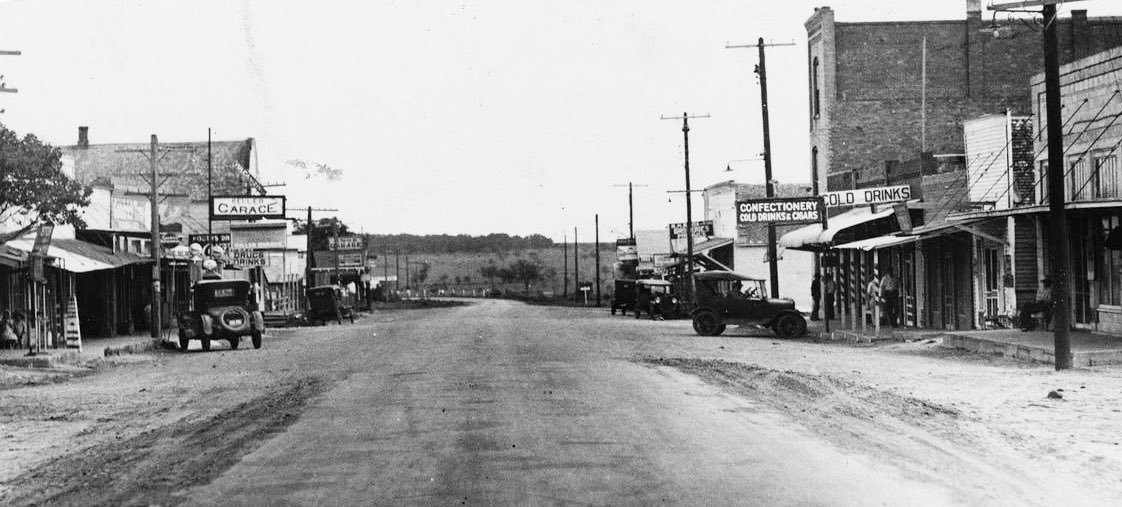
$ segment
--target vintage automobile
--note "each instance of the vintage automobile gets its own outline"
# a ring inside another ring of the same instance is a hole
[[[354,322],[353,309],[343,304],[342,289],[336,285],[325,285],[308,288],[306,292],[308,304],[308,309],[306,317],[309,323],[313,323],[318,320],[321,324],[325,324],[327,320],[336,320],[341,326],[343,318],[349,318],[350,322]]]
[[[615,315],[618,309],[622,315],[626,315],[628,309],[636,310],[636,280],[616,280],[613,295],[611,302],[611,314]]]
[[[793,300],[785,298],[770,298],[766,296],[765,280],[752,278],[728,271],[707,271],[695,275],[696,297],[697,305],[690,313],[694,329],[700,336],[719,336],[730,325],[753,325],[771,328],[780,337],[790,338],[806,335],[807,325],[804,316],[796,310]]]
[[[673,292],[673,284],[669,281],[658,279],[640,279],[635,282],[637,295],[635,309],[635,317],[639,319],[645,310],[649,319],[661,318],[666,319],[678,318],[682,309],[680,300]]]
[[[178,315],[178,329],[179,344],[182,351],[187,351],[190,340],[195,339],[200,340],[204,351],[210,351],[212,340],[228,340],[232,349],[237,349],[242,336],[251,336],[253,348],[260,348],[262,344],[262,334],[265,328],[263,314],[257,309],[250,296],[251,283],[246,280],[200,280],[193,285],[193,308]]]

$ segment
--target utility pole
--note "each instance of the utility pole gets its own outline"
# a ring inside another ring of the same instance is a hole
[[[562,289],[563,295],[563,299],[567,299],[568,273],[568,250],[567,235],[565,235],[563,241],[563,285]]]
[[[1051,259],[1051,277],[1052,281],[1054,352],[1056,371],[1073,368],[1069,323],[1071,309],[1070,298],[1070,268],[1071,250],[1067,217],[1064,175],[1064,146],[1057,22],[1058,16],[1056,5],[1063,0],[1023,0],[990,5],[988,10],[1015,12],[1035,12],[1019,10],[1034,6],[1042,6],[1045,79],[1045,100],[1048,162],[1047,179],[1049,220],[1052,236],[1060,239],[1049,242],[1049,255]]]
[[[1043,5],[1044,29],[1045,85],[1048,149],[1048,179],[1050,222],[1053,236],[1059,240],[1049,242],[1052,256],[1052,274],[1054,289],[1052,295],[1054,303],[1053,316],[1055,370],[1071,369],[1073,365],[1069,327],[1070,308],[1069,283],[1070,243],[1065,203],[1063,121],[1061,113],[1061,97],[1059,69],[1059,54],[1057,30],[1057,9],[1053,2]]]
[[[765,44],[764,40],[761,36],[755,45],[726,45],[726,49],[758,47],[759,62],[755,70],[759,77],[761,90],[761,108],[762,114],[765,174],[766,184],[766,197],[770,198],[775,197],[775,183],[772,173],[771,151],[770,143],[769,109],[767,95],[767,84],[765,48],[775,46],[794,46],[794,43]],[[779,298],[778,264],[775,225],[768,223],[768,240],[767,253],[768,259],[771,297]]]
[[[596,307],[601,307],[601,292],[600,269],[600,254],[599,231],[599,224],[598,213],[595,216],[595,254],[596,268],[595,272],[596,294]]]
[[[401,281],[400,272],[400,250],[395,250],[395,291],[400,289],[400,279]]]
[[[210,213],[212,212],[210,203],[213,196],[212,181],[212,173],[213,169],[212,162],[212,151],[211,128],[208,127],[207,156],[207,199],[208,221],[208,237],[213,234],[212,225],[212,221]]]
[[[696,116],[691,116],[685,112],[680,117],[669,117],[663,116],[659,119],[668,120],[672,120],[681,119],[684,142],[684,156],[686,208],[687,263],[687,274],[688,278],[687,283],[689,300],[691,304],[696,301],[695,296],[694,266],[693,261],[694,254],[693,249],[692,218],[691,185],[690,178],[688,136],[689,130],[688,119],[693,118],[710,118],[708,114]]]
[[[306,246],[305,279],[305,289],[313,287],[314,274],[313,271],[313,262],[314,258],[312,242],[312,237],[315,227],[312,215],[312,211],[323,212],[334,212],[339,210],[330,208],[314,208],[311,206],[306,206],[306,225]],[[286,208],[287,211],[291,211],[304,210],[299,208]]]
[[[574,260],[574,296],[576,297],[580,291],[579,272],[579,246],[577,228],[574,226],[574,252],[573,256]]]
[[[633,187],[648,187],[645,184],[635,185],[630,181],[626,186],[628,189],[629,222],[629,237],[633,240],[635,239],[634,228],[633,205]],[[613,187],[622,187],[626,185],[618,184]]]
[[[337,217],[333,217],[332,223],[333,231],[333,235],[335,243],[335,247],[333,250],[333,267],[335,284],[341,286],[341,281],[339,277],[339,237],[338,233],[339,229]]]
[[[0,92],[7,93],[18,93],[18,89],[8,87],[3,80],[3,75],[0,75]],[[23,52],[16,50],[0,50],[0,56],[20,56]],[[4,113],[4,109],[0,109],[0,113]]]
[[[161,258],[160,222],[159,211],[160,197],[159,188],[169,177],[183,175],[169,175],[160,181],[158,167],[161,156],[160,151],[183,150],[193,151],[194,147],[189,145],[175,145],[160,147],[156,133],[150,136],[150,145],[148,150],[138,149],[130,149],[116,150],[122,153],[140,153],[147,157],[150,165],[147,179],[151,189],[147,195],[150,201],[150,240],[151,244],[150,251],[153,262],[152,273],[152,283],[150,301],[150,335],[154,341],[159,342],[161,337],[162,325],[161,270],[160,262]]]

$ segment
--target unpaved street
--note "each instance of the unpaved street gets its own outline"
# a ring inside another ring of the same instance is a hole
[[[1118,384],[1118,372],[1072,372],[1059,378],[1042,368],[990,362],[941,352],[927,346],[881,349],[774,339],[769,333],[698,338],[685,321],[657,322],[609,316],[606,310],[549,308],[488,299],[466,307],[376,313],[352,325],[271,332],[261,350],[145,354],[111,364],[67,381],[0,391],[0,419],[7,433],[0,454],[1,504],[264,505],[645,505],[657,503],[700,505],[1106,505],[1119,491],[1117,441],[1086,442],[1064,449],[1040,423],[1089,418],[1109,428],[1119,413],[1091,406],[1118,394],[1071,396],[1066,405],[1035,407],[1021,397],[1057,382],[1093,393]]]

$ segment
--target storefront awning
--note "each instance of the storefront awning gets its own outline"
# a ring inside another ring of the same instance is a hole
[[[820,250],[830,246],[836,234],[846,229],[881,218],[893,215],[895,211],[890,207],[884,207],[874,213],[868,208],[863,207],[851,210],[828,219],[827,228],[823,229],[822,224],[811,224],[789,232],[781,236],[778,241],[778,246],[790,249],[813,250]]]
[[[881,236],[852,242],[834,246],[833,249],[848,249],[868,251],[900,245],[917,241],[922,238],[919,236],[900,236],[893,235],[889,236]]]
[[[116,268],[131,264],[151,262],[150,259],[127,253],[114,253],[112,249],[75,239],[54,239],[47,252],[47,256],[51,259],[51,266],[56,268],[75,273],[83,273]],[[10,240],[6,245],[25,254],[31,251],[34,243],[34,239],[21,239]]]
[[[727,238],[712,238],[704,241],[696,242],[693,246],[694,253],[706,253],[712,250],[726,246],[731,245],[734,240]],[[674,253],[679,254],[685,254],[687,249],[684,245]]]

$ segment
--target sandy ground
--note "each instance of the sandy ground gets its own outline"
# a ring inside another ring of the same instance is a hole
[[[1040,505],[1109,505],[1122,494],[1122,367],[1056,372],[1049,366],[943,350],[933,341],[871,346],[806,340],[780,341],[767,332],[733,329],[720,337],[697,337],[685,321],[655,322],[608,316],[606,309],[535,309],[561,321],[576,319],[594,331],[572,338],[612,359],[625,360],[653,370],[683,372],[734,396],[766,405],[791,422],[847,450],[881,457],[924,479],[961,485],[986,504],[1015,505],[1001,500],[1038,494],[1030,485],[1039,485]],[[236,367],[252,350],[183,354],[163,352],[114,357],[93,364],[47,371],[0,367],[0,504],[50,504],[76,490],[110,488],[123,478],[150,485],[120,497],[107,490],[95,497],[114,504],[177,502],[166,492],[208,481],[299,419],[307,401],[326,391],[345,374],[342,367],[304,368],[298,357],[272,356],[266,364]],[[381,313],[353,327],[274,331],[267,339],[282,343],[331,332],[364,333],[363,323],[409,324],[431,310]],[[170,447],[202,458],[179,466],[162,451]]]

